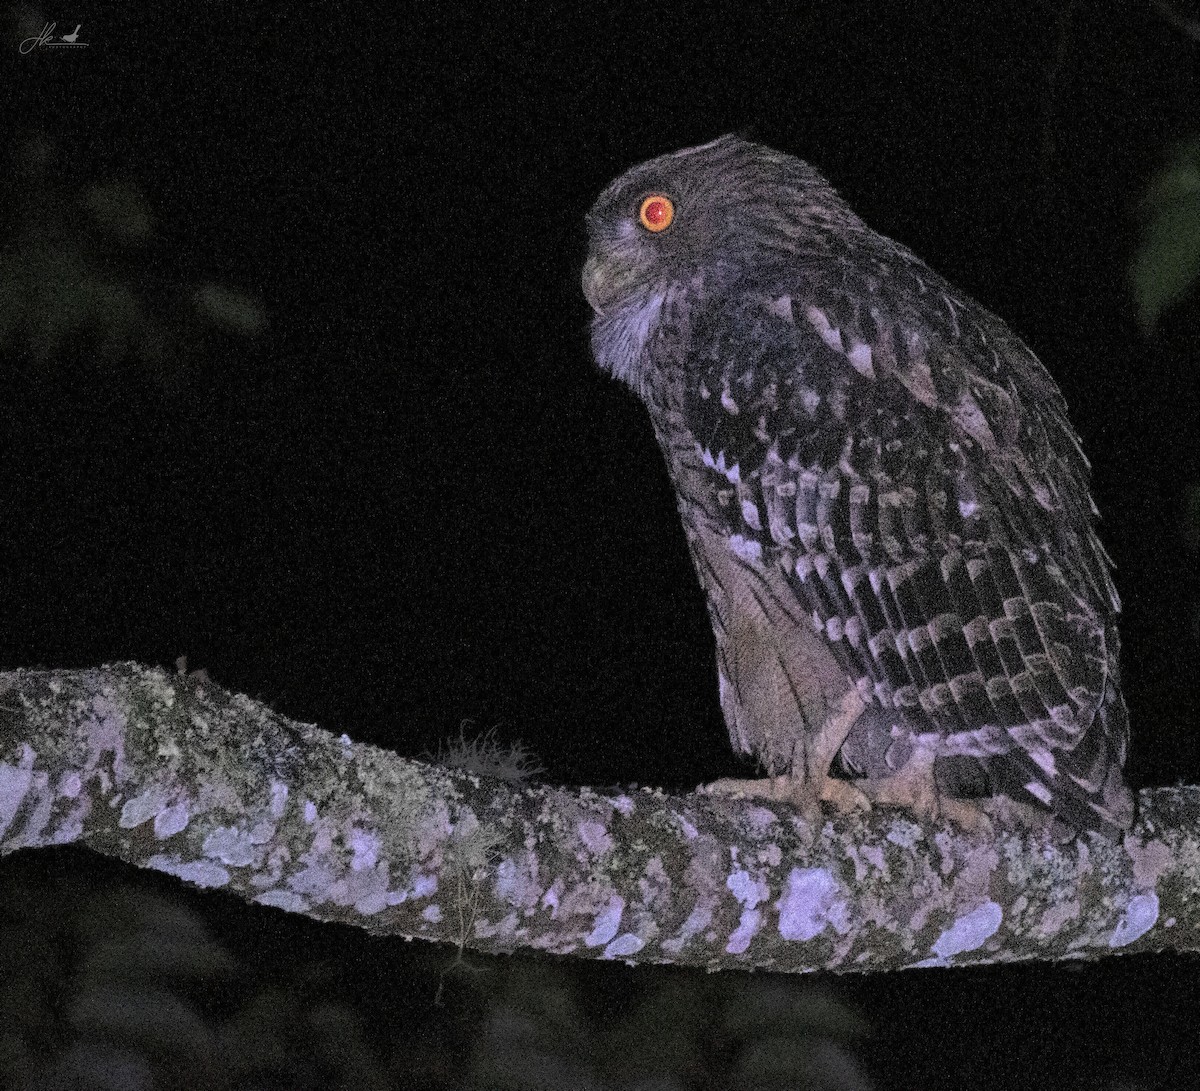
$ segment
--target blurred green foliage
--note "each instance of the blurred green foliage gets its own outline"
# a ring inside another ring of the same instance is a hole
[[[1200,551],[1200,484],[1192,483],[1184,489],[1183,507],[1184,543],[1186,547],[1194,551]]]
[[[30,881],[4,884],[0,913],[0,1086],[13,1091],[54,1091],[58,1089],[224,1089],[236,1087],[347,1088],[378,1091],[393,1087],[364,1039],[362,1021],[352,1007],[332,1001],[296,978],[281,985],[257,979],[183,900],[161,895],[141,884],[103,884],[95,891],[77,876],[58,884]]]
[[[855,1056],[869,1033],[867,1025],[820,982],[763,974],[705,974],[668,968],[659,973],[528,956],[461,960],[446,946],[380,940],[261,909],[244,911],[245,928],[223,937],[207,918],[216,901],[174,891],[162,877],[89,870],[83,853],[65,849],[47,876],[44,856],[9,857],[0,875],[0,1085],[16,1091],[80,1088],[210,1089],[251,1088],[466,1091],[868,1091],[875,1086]],[[317,934],[326,940],[320,952],[311,949]]]
[[[248,338],[262,332],[267,324],[264,309],[254,298],[226,285],[210,283],[190,286],[164,282],[155,270],[164,263],[166,246],[149,203],[132,181],[116,180],[74,185],[64,181],[57,147],[44,135],[34,135],[12,146],[8,171],[0,181],[0,345],[0,349],[21,350],[44,364],[70,346],[83,347],[102,363],[130,358],[154,367],[181,360],[203,344],[206,329]]]
[[[1143,223],[1140,241],[1130,266],[1130,280],[1140,326],[1147,336],[1154,333],[1161,318],[1172,308],[1197,294],[1196,288],[1200,275],[1200,134],[1177,143],[1151,179],[1143,200]],[[1191,552],[1200,551],[1200,483],[1184,483],[1179,515],[1182,544]],[[1192,638],[1200,640],[1200,610],[1193,607]]]
[[[820,985],[766,975],[727,974],[702,976],[689,971],[662,975],[625,1011],[586,1014],[584,999],[568,972],[553,964],[513,960],[504,966],[502,987],[492,992],[464,1086],[475,1091],[789,1091],[867,1091],[874,1086],[854,1057],[853,1046],[870,1032],[865,1023]]]
[[[1151,180],[1144,201],[1144,220],[1140,242],[1131,265],[1130,274],[1139,322],[1146,333],[1152,332],[1164,311],[1191,291],[1200,273],[1200,137],[1194,137],[1177,145]]]

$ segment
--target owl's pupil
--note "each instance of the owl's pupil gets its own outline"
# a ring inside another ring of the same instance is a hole
[[[656,225],[662,223],[666,217],[666,212],[664,204],[660,201],[655,201],[648,205],[646,211],[646,218]]]

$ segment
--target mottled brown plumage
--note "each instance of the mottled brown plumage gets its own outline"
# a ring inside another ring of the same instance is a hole
[[[757,755],[772,776],[786,775],[792,799],[847,798],[828,771],[859,778],[868,798],[937,810],[939,798],[998,793],[1045,808],[1073,827],[1114,833],[1132,821],[1132,798],[1122,780],[1128,722],[1119,686],[1116,596],[1088,490],[1088,468],[1055,383],[1027,347],[998,319],[929,269],[907,249],[869,229],[807,163],[733,136],[636,166],[606,189],[587,218],[591,240],[583,287],[594,309],[593,346],[598,363],[630,386],[646,404],[676,488],[679,508],[716,635],[722,707],[735,749]],[[648,194],[668,197],[675,214],[665,229],[640,223],[639,208]]]

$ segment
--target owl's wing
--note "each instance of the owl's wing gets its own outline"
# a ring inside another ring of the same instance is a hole
[[[1119,606],[1106,555],[1094,531],[1086,462],[1056,386],[1030,351],[1000,322],[903,251],[865,273],[859,260],[837,271],[777,278],[771,291],[693,313],[680,407],[711,499],[696,516],[724,536],[745,565],[783,568],[796,600],[867,702],[899,713],[917,736],[937,737],[940,752],[983,758],[1004,792],[1030,795],[1082,826],[1128,825],[1128,793],[1119,781],[1128,730],[1117,678],[1115,614]]]

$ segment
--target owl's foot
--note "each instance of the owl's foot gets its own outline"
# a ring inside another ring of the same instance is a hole
[[[918,753],[897,773],[882,779],[856,782],[875,805],[898,807],[910,811],[920,820],[947,821],[965,832],[984,835],[992,832],[992,823],[981,801],[954,797],[939,791],[934,775],[934,760],[932,755]]]
[[[835,812],[846,813],[871,810],[871,798],[850,781],[829,777],[828,772],[832,759],[844,741],[851,727],[862,713],[865,705],[855,689],[844,693],[824,723],[805,740],[804,757],[794,767],[800,775],[786,774],[757,779],[724,778],[699,788],[702,794],[739,796],[788,803],[798,808],[812,824],[820,820],[822,803],[828,804]]]
[[[1048,838],[1056,842],[1073,841],[1078,832],[1049,811],[1002,795],[978,801],[994,824],[1001,827]]]
[[[835,812],[846,813],[871,810],[871,799],[852,782],[825,776],[819,785],[814,781],[783,775],[772,777],[747,779],[723,778],[699,787],[700,794],[727,796],[787,803],[797,807],[810,820],[820,818],[820,804],[828,803]]]
[[[869,796],[852,782],[832,777],[826,777],[820,794],[820,801],[831,804],[837,812],[846,813],[869,811],[872,806]]]

